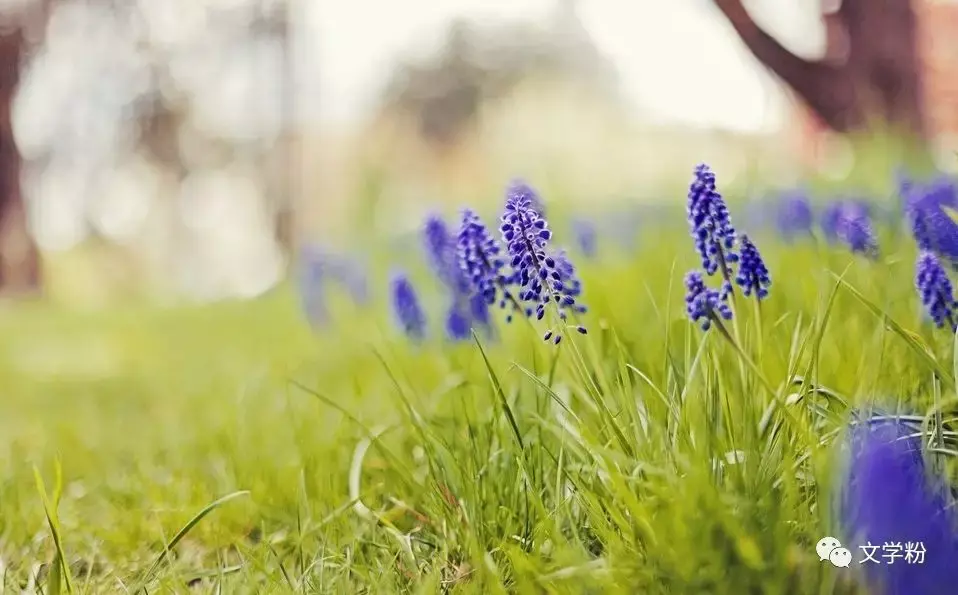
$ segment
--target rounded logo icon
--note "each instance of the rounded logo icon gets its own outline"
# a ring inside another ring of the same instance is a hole
[[[846,568],[850,565],[852,558],[852,554],[847,548],[841,547],[837,547],[830,552],[829,557],[830,562],[835,566],[841,568]]]
[[[819,540],[816,546],[816,551],[819,556],[820,561],[829,560],[830,553],[837,548],[841,548],[841,543],[836,538],[828,536],[830,537],[825,537]]]

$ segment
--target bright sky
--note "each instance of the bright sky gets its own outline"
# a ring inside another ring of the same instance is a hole
[[[617,67],[624,88],[637,108],[664,120],[747,131],[780,126],[783,115],[783,96],[707,0],[579,0],[579,15],[599,48]],[[555,0],[321,0],[309,16],[314,26],[310,43],[319,57],[316,94],[309,93],[321,101],[318,112],[323,121],[341,123],[353,121],[371,107],[376,91],[398,55],[434,50],[440,42],[444,24],[457,15],[485,19],[538,19],[550,14]],[[815,29],[815,13],[790,0],[756,0],[748,4],[758,21],[787,45],[801,52],[814,52],[821,34]]]

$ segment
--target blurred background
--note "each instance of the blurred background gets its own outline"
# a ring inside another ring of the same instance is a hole
[[[754,197],[806,183],[852,185],[863,192],[888,193],[898,166],[953,171],[958,163],[958,0],[751,0],[405,0],[3,0],[0,50],[0,293],[11,298],[38,295],[71,306],[100,308],[124,299],[209,300],[258,296],[280,283],[304,244],[361,244],[361,238],[413,232],[429,210],[452,212],[463,204],[497,206],[508,179],[521,175],[550,199],[598,208],[683,202],[693,165],[704,160],[713,166],[723,187]]]

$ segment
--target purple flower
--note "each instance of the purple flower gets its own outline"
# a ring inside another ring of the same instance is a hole
[[[928,184],[918,184],[910,181],[902,182],[900,188],[904,202],[905,213],[911,228],[913,236],[920,249],[934,252],[949,262],[952,267],[958,268],[958,224],[945,212],[945,208],[958,210],[958,186],[954,181],[944,176]]]
[[[946,324],[954,333],[956,326],[954,312],[957,305],[953,293],[952,284],[938,258],[931,252],[925,251],[919,254],[916,270],[916,287],[923,306],[938,328],[943,328]]]
[[[692,271],[685,276],[686,294],[686,313],[693,322],[700,322],[702,330],[708,330],[714,322],[720,322],[720,319],[731,320],[732,312],[726,301],[728,291],[719,292],[706,286],[702,276],[698,271]]]
[[[776,223],[779,231],[787,240],[800,235],[806,235],[811,233],[813,224],[813,214],[810,202],[806,193],[801,191],[792,191],[781,196],[776,213]]]
[[[597,234],[595,226],[592,222],[580,219],[573,221],[573,231],[579,248],[584,256],[591,258],[595,256],[597,247]]]
[[[461,328],[466,328],[466,337],[473,322],[484,325],[489,324],[488,312],[476,307],[475,299],[477,291],[482,292],[488,289],[476,287],[467,275],[470,271],[460,264],[460,250],[462,246],[461,233],[454,236],[441,218],[434,215],[427,218],[424,228],[424,238],[427,251],[432,267],[449,292],[450,303],[447,329],[449,337],[455,339],[463,339]],[[480,293],[482,299],[489,299],[486,295]],[[479,318],[471,317],[474,312]],[[494,244],[490,249],[497,250]],[[502,262],[496,259],[492,262]]]
[[[471,320],[468,312],[464,312],[457,304],[453,304],[448,311],[445,323],[446,333],[450,340],[457,341],[467,340],[470,336],[471,330]]]
[[[560,249],[556,252],[554,257],[556,270],[560,275],[563,285],[562,292],[567,295],[578,298],[582,292],[582,285],[568,256],[565,250]],[[578,313],[585,313],[586,307],[577,304],[575,308]]]
[[[740,258],[736,283],[743,288],[743,293],[747,298],[754,292],[758,300],[764,299],[768,294],[768,288],[771,283],[768,271],[761,256],[756,247],[747,235],[743,234],[741,240]]]
[[[696,167],[688,195],[687,213],[692,235],[705,272],[710,276],[719,271],[727,281],[731,279],[730,263],[737,261],[738,257],[734,250],[736,242],[736,234],[731,224],[727,208],[721,194],[717,191],[715,176],[706,164],[702,164]]]
[[[299,266],[299,281],[298,286],[301,305],[308,321],[314,327],[320,327],[328,323],[329,319],[325,293],[327,282],[324,266],[324,260],[317,248],[307,247],[302,250]]]
[[[822,216],[822,229],[826,238],[832,242],[841,242],[850,248],[852,252],[860,253],[870,257],[878,257],[878,246],[871,219],[871,208],[866,204],[859,201],[839,201],[828,206]]]
[[[501,309],[510,306],[513,310],[519,309],[518,304],[509,289],[512,280],[506,269],[506,263],[501,246],[493,237],[476,213],[469,209],[464,209],[462,216],[462,222],[457,238],[457,248],[458,266],[471,286],[474,294],[479,295],[488,307],[497,303]],[[477,312],[478,305],[473,302],[472,311]],[[486,308],[486,319],[488,319],[488,308]],[[506,320],[511,322],[511,314]]]
[[[542,217],[546,217],[546,210],[545,205],[540,195],[531,188],[524,180],[518,179],[513,179],[510,183],[507,189],[507,195],[521,197],[527,199],[530,203],[532,208]]]
[[[394,312],[401,327],[408,336],[415,340],[421,340],[425,335],[426,320],[420,305],[418,297],[414,287],[406,275],[400,272],[393,273],[391,284],[391,299]]]
[[[426,220],[423,230],[424,242],[431,266],[441,281],[455,294],[468,293],[469,287],[458,262],[456,241],[444,221],[436,215],[430,215]]]
[[[958,538],[955,514],[944,480],[927,472],[923,456],[919,423],[912,427],[898,419],[869,418],[852,425],[848,441],[850,456],[841,492],[841,515],[847,538],[845,547],[864,560],[871,556],[874,561],[859,562],[871,586],[884,595],[944,594],[953,592],[958,581]]]
[[[489,305],[482,294],[474,293],[469,300],[469,314],[471,319],[477,323],[491,330],[490,323],[491,325]]]
[[[854,201],[839,200],[831,203],[826,206],[821,215],[821,228],[826,239],[830,242],[839,242],[838,229],[840,222],[843,217],[856,216],[868,216],[869,212],[864,204],[860,202]]]
[[[870,218],[861,216],[857,217],[850,217],[841,219],[838,228],[838,237],[848,245],[852,252],[863,254],[870,257],[877,257],[878,251],[878,246],[877,241]]]
[[[568,274],[564,277],[558,266],[556,258],[547,253],[548,242],[552,236],[546,222],[534,208],[528,187],[514,184],[508,194],[500,228],[514,272],[511,279],[518,287],[518,300],[527,304],[526,312],[527,316],[535,315],[539,321],[545,316],[547,306],[553,303],[559,318],[565,320],[566,310],[577,306],[576,297],[567,293]],[[554,334],[554,342],[559,343],[562,335]]]

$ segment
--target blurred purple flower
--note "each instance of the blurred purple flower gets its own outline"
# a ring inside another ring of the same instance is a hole
[[[798,236],[811,234],[814,221],[810,200],[806,192],[798,190],[793,190],[782,195],[778,201],[776,216],[776,224],[779,231],[785,239],[791,239]]]
[[[923,251],[918,258],[916,270],[916,287],[925,310],[939,329],[947,325],[954,333],[956,329],[955,310],[958,305],[954,297],[952,284],[938,258],[931,252]]]
[[[471,335],[471,319],[468,312],[464,311],[458,304],[453,303],[447,313],[445,325],[447,336],[450,340],[456,341],[460,341],[469,339]]]
[[[401,272],[395,272],[392,277],[391,286],[391,299],[394,312],[401,327],[408,336],[416,341],[424,338],[425,334],[426,320],[420,305],[418,297],[414,287],[406,275]]]
[[[850,459],[841,492],[841,516],[847,539],[846,547],[857,557],[871,554],[877,562],[860,562],[870,585],[883,595],[924,595],[953,593],[958,583],[958,537],[955,512],[944,479],[927,473],[918,426],[911,427],[899,419],[869,418],[852,425],[849,437]],[[895,558],[887,557],[894,550],[899,555]]]
[[[933,252],[949,262],[952,267],[958,268],[958,224],[945,212],[945,208],[958,210],[958,183],[948,177],[941,177],[927,184],[919,184],[912,181],[902,182],[900,187],[906,216],[919,249]]]
[[[597,247],[597,231],[595,225],[590,221],[582,219],[578,219],[573,222],[573,232],[580,250],[585,257],[592,258],[596,255]]]
[[[488,307],[498,303],[500,308],[511,307],[513,311],[521,311],[509,288],[513,281],[511,273],[507,273],[506,262],[502,248],[476,213],[470,209],[464,209],[462,215],[462,221],[457,237],[457,254],[459,267],[470,284],[474,295],[471,301],[471,309],[476,317],[488,323]],[[485,303],[485,308],[480,307],[478,300]],[[512,314],[506,317],[507,322],[511,322]]]
[[[821,224],[824,235],[828,241],[844,243],[854,253],[860,253],[873,258],[878,256],[878,245],[871,218],[871,209],[868,204],[858,201],[839,201],[828,206],[823,213]]]
[[[426,251],[433,269],[448,291],[450,303],[446,327],[449,338],[456,340],[468,338],[473,322],[486,326],[489,322],[488,313],[478,308],[474,298],[477,291],[482,291],[481,298],[488,299],[488,288],[479,288],[470,279],[471,269],[462,265],[460,253],[462,249],[461,232],[454,235],[442,219],[435,215],[427,217],[423,232]],[[494,262],[501,261],[493,255]],[[479,318],[473,318],[472,314],[478,314]]]
[[[438,215],[429,215],[423,227],[423,237],[427,255],[431,266],[439,279],[456,295],[469,293],[470,289],[468,281],[458,262],[456,239],[443,220]]]
[[[326,277],[322,256],[318,250],[312,247],[307,247],[302,250],[299,265],[299,272],[297,285],[301,306],[308,321],[314,328],[324,326],[329,322],[329,315],[326,300]]]

